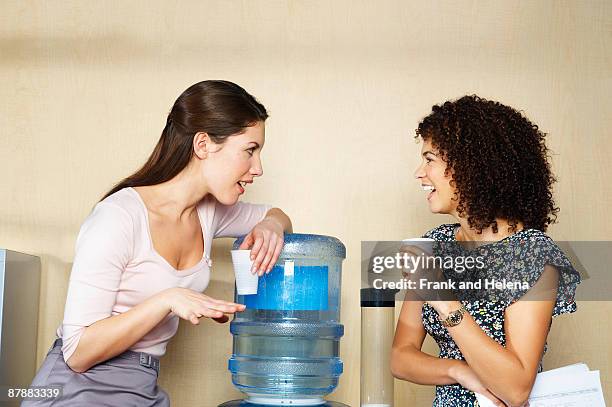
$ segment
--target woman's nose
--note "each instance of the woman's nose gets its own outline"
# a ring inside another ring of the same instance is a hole
[[[252,166],[250,171],[253,176],[262,176],[263,174],[263,167],[260,158],[256,158],[255,164]]]
[[[423,163],[416,168],[416,169],[414,173],[414,177],[417,179],[425,177],[425,172],[423,168]]]

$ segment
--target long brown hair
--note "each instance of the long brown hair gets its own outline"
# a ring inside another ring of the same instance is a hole
[[[229,136],[242,133],[248,127],[267,119],[268,115],[264,106],[237,84],[221,80],[207,80],[192,85],[179,96],[168,115],[166,124],[153,151],[143,166],[136,172],[116,184],[101,200],[126,187],[154,185],[165,182],[173,178],[188,165],[193,153],[193,136],[199,132],[206,132],[215,143],[222,144]]]

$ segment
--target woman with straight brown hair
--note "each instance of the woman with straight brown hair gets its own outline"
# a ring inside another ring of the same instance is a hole
[[[157,145],[142,168],[113,187],[95,207],[82,226],[77,239],[63,322],[57,331],[57,337],[31,386],[62,387],[60,397],[24,401],[23,405],[82,406],[86,405],[141,406],[169,406],[169,396],[157,386],[159,359],[165,352],[167,343],[176,333],[180,317],[196,325],[203,316],[221,323],[228,321],[228,315],[244,310],[244,305],[212,298],[202,294],[210,281],[210,251],[213,238],[246,236],[241,249],[251,248],[253,271],[260,275],[271,270],[281,251],[285,232],[292,232],[291,220],[280,210],[269,206],[238,202],[246,186],[263,174],[260,156],[264,143],[264,125],[268,116],[265,107],[238,85],[225,81],[204,81],[195,84],[183,92],[173,105]]]

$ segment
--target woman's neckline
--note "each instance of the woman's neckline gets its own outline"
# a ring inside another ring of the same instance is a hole
[[[499,240],[495,241],[486,241],[488,242],[475,246],[477,247],[481,247],[500,243],[517,236],[523,233],[532,229],[523,228],[523,229],[517,231]],[[472,241],[458,240],[457,235],[461,226],[459,223],[454,223],[452,231],[452,237],[453,241],[463,243],[477,243],[480,241]]]
[[[210,267],[210,261],[208,256],[206,253],[206,239],[204,231],[204,225],[202,217],[200,213],[199,206],[196,207],[196,211],[199,219],[202,236],[203,246],[203,254],[199,262],[185,269],[177,269],[168,262],[162,255],[158,253],[154,246],[153,240],[150,228],[148,209],[141,195],[132,187],[127,187],[137,198],[141,206],[141,208],[144,212],[146,225],[145,226],[149,242],[149,247],[151,251],[156,257],[160,259],[169,270],[167,270],[178,276],[184,276],[192,274],[199,270],[204,262]]]

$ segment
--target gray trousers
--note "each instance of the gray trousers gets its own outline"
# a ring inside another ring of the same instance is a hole
[[[61,397],[36,400],[23,400],[21,407],[40,407],[44,406],[65,407],[101,406],[118,407],[139,406],[170,407],[168,394],[157,385],[157,380],[159,369],[159,360],[147,354],[127,351],[113,358],[99,364],[82,373],[73,372],[65,362],[61,349],[61,339],[57,339],[47,355],[43,363],[32,382],[31,386],[54,387],[62,387],[62,393]]]

